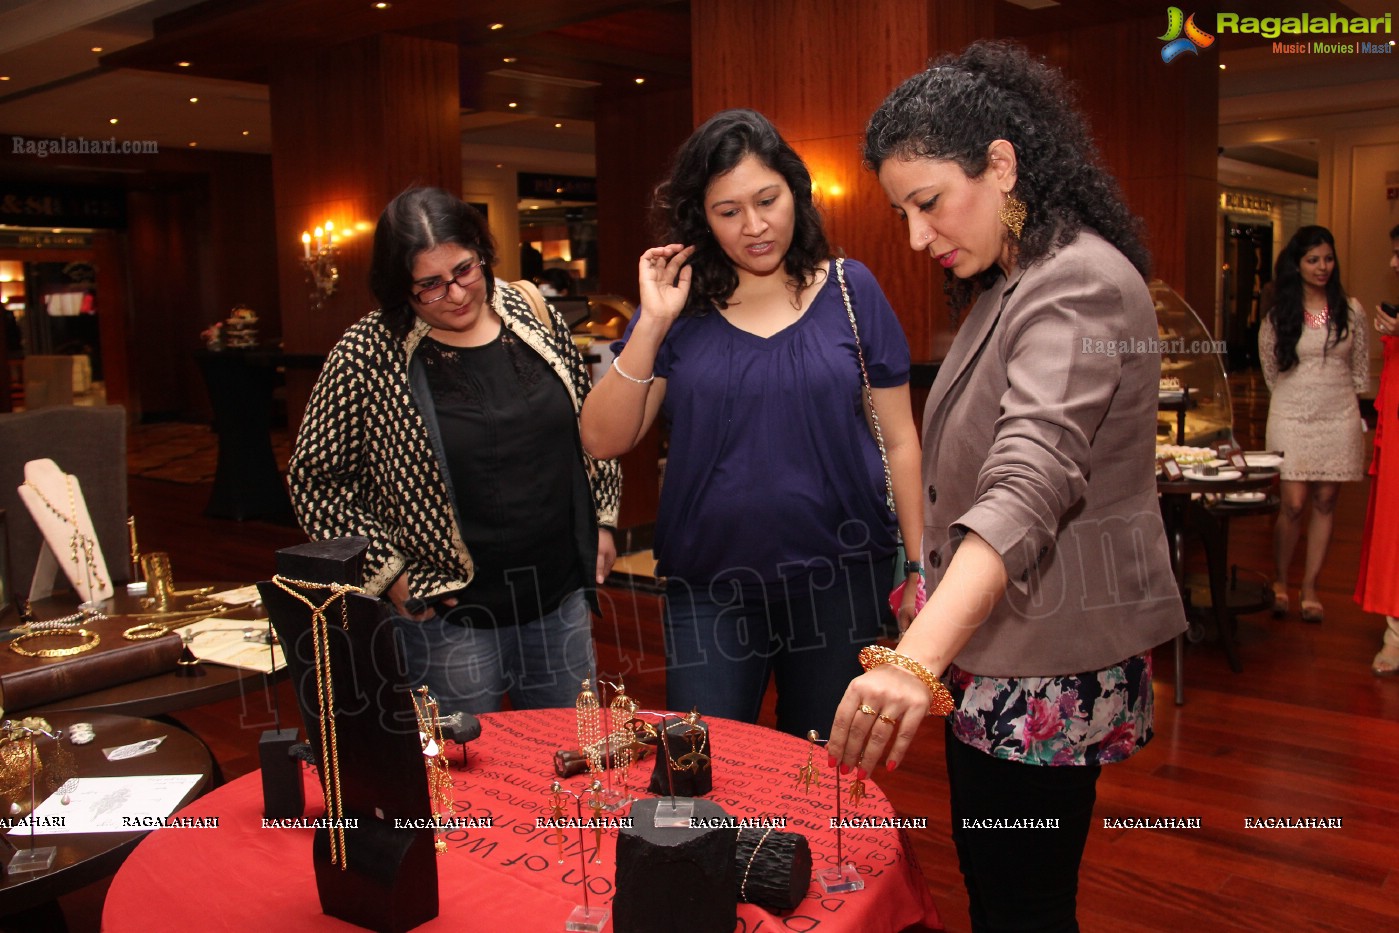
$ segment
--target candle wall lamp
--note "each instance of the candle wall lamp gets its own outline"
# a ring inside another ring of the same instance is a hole
[[[339,280],[338,261],[338,237],[334,223],[328,220],[323,225],[315,228],[314,233],[305,231],[301,234],[302,254],[300,261],[310,286],[310,300],[312,309],[318,311],[323,307],[325,300],[335,293]]]

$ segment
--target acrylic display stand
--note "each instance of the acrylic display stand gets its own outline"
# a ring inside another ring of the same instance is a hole
[[[332,829],[316,829],[312,855],[322,912],[363,928],[390,933],[404,932],[438,915],[438,875],[433,829],[395,828],[395,819],[430,828],[433,816],[411,690],[399,670],[391,621],[382,618],[379,601],[349,592],[326,607],[331,682],[335,698],[333,723],[336,731],[341,808],[345,819],[358,821],[355,828],[344,828],[341,864],[332,863]],[[321,721],[311,609],[273,582],[257,584],[267,613],[284,649],[308,736],[318,763],[324,789],[331,766],[321,745]],[[298,545],[278,552],[276,567],[282,577],[319,584],[359,583],[366,538],[344,538]],[[295,588],[319,607],[331,597],[330,588]],[[342,600],[348,617],[342,621]]]
[[[53,846],[36,847],[33,816],[38,804],[36,780],[37,772],[37,740],[39,736],[45,736],[56,740],[61,736],[61,732],[56,735],[20,726],[21,730],[27,733],[29,742],[28,761],[30,784],[30,806],[27,818],[30,822],[29,847],[24,849],[17,849],[5,868],[7,874],[14,875],[47,871],[53,864],[57,855],[57,848]],[[7,722],[7,725],[19,725]]]

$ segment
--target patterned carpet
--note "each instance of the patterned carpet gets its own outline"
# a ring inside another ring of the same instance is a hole
[[[212,484],[217,464],[218,440],[209,425],[170,422],[132,426],[128,433],[127,453],[129,474],[151,479],[184,484]],[[285,470],[291,452],[292,438],[286,430],[273,430],[272,435],[273,448],[280,469]]]

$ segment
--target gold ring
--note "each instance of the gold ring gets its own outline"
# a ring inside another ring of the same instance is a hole
[[[896,726],[897,726],[899,720],[882,713],[878,713],[878,719],[883,722]]]
[[[860,713],[873,716],[878,716],[879,712],[867,704],[863,704],[857,709]]]

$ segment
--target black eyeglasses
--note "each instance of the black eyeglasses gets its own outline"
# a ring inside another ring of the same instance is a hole
[[[482,260],[478,258],[464,264],[454,276],[446,282],[428,286],[413,293],[414,299],[420,304],[426,305],[439,301],[446,297],[452,283],[464,289],[478,279],[484,268]]]

